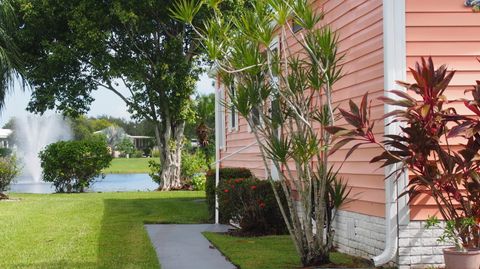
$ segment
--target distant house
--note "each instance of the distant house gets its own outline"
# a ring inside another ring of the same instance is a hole
[[[412,73],[406,68],[411,66],[423,56],[432,56],[436,64],[446,64],[457,72],[447,93],[454,98],[463,96],[464,91],[480,78],[480,65],[477,59],[480,55],[480,13],[473,13],[471,7],[466,7],[462,0],[314,0],[310,3],[319,11],[325,12],[324,22],[337,31],[339,38],[339,50],[346,53],[343,69],[347,73],[334,87],[334,106],[347,107],[349,99],[357,102],[368,91],[372,100],[386,94],[386,90],[397,88],[395,80],[412,82]],[[340,251],[371,258],[378,264],[393,262],[400,268],[424,268],[430,265],[439,265],[443,263],[442,251],[436,240],[436,231],[423,232],[427,216],[437,214],[437,209],[431,200],[425,199],[408,204],[406,196],[398,197],[408,180],[406,175],[396,182],[392,179],[384,180],[392,168],[384,170],[368,162],[379,153],[378,149],[366,146],[356,151],[342,166],[339,174],[348,181],[356,200],[340,210],[335,228],[336,246]],[[254,136],[250,131],[245,120],[233,109],[224,108],[221,104],[229,101],[225,91],[230,89],[217,80],[216,88],[217,100],[216,110],[217,148],[219,159],[228,158],[221,162],[221,167],[245,167],[250,169],[259,177],[265,177],[265,168]],[[397,126],[380,124],[375,126],[375,134],[379,136],[401,132]],[[378,101],[373,103],[372,114],[378,118],[393,108]],[[276,41],[270,46],[278,48],[283,44],[287,45],[290,51],[299,51],[300,47],[292,37],[284,41]],[[349,150],[348,146],[331,156],[331,161],[339,167]]]
[[[13,134],[13,130],[9,129],[0,129],[0,148],[12,148],[14,145],[10,143],[12,132]]]
[[[127,133],[126,137],[130,139],[134,145],[137,150],[144,150],[148,148],[151,148],[153,144],[152,142],[154,138],[149,136],[138,136],[128,135]]]
[[[133,144],[137,150],[145,151],[147,149],[151,148],[153,144],[152,142],[154,138],[149,136],[138,136],[130,135],[125,132],[123,128],[116,126],[110,126],[102,130],[94,132],[94,134],[101,134],[105,135],[108,144],[113,148],[120,142],[125,138],[130,139]]]

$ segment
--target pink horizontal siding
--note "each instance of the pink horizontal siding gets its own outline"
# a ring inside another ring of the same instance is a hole
[[[447,93],[450,100],[464,97],[464,90],[471,87],[480,77],[480,63],[476,60],[480,55],[480,14],[472,12],[471,8],[465,7],[462,0],[406,0],[406,11],[407,66],[411,66],[423,56],[432,56],[436,65],[445,64],[452,70],[458,70]],[[422,220],[439,212],[432,200],[425,197],[421,197],[413,202],[410,207],[412,220]],[[457,103],[451,104],[461,113],[470,114],[464,107]],[[413,81],[411,74],[407,73],[407,81]]]
[[[349,100],[359,103],[363,95],[368,92],[372,101],[372,115],[382,115],[384,110],[383,104],[373,99],[383,95],[383,9],[381,0],[368,0],[364,1],[356,0],[331,0],[325,2],[325,21],[339,34],[339,51],[345,53],[344,66],[345,77],[335,84],[333,96],[335,105],[347,109]],[[375,216],[383,217],[385,209],[384,203],[385,199],[384,186],[384,169],[378,169],[378,165],[368,163],[370,159],[379,154],[379,150],[373,146],[367,146],[359,149],[347,160],[343,164],[340,174],[348,183],[352,190],[350,198],[353,200],[344,207],[345,210]],[[330,160],[336,167],[340,167],[349,149],[354,144],[349,144],[343,149],[331,156]],[[374,131],[378,137],[382,137],[384,130],[383,124],[379,121]],[[339,120],[335,125],[346,126],[345,120]],[[329,10],[329,6],[334,8]]]
[[[339,39],[339,52],[345,53],[344,66],[345,77],[334,85],[334,91],[333,96],[335,104],[346,108],[350,99],[358,103],[363,95],[368,91],[373,101],[372,114],[380,117],[384,112],[383,104],[373,99],[383,95],[383,19],[382,0],[328,0],[326,1],[312,1],[318,11],[323,10],[325,14],[324,22],[337,32]],[[373,146],[367,146],[356,151],[343,165],[339,174],[347,181],[352,188],[352,200],[344,209],[350,211],[376,216],[384,217],[384,174],[383,169],[378,169],[378,165],[369,164],[370,159],[379,154],[380,151]],[[258,147],[254,147],[233,157],[222,163],[223,167],[246,167],[252,169],[258,177],[265,177],[265,171],[261,157],[258,153]],[[254,141],[253,135],[249,132],[244,120],[240,118],[240,126],[238,131],[227,133],[226,148],[222,153],[223,157]],[[335,166],[340,167],[351,144],[334,154],[330,159]],[[286,41],[290,50],[294,53],[301,52],[301,47],[297,44],[295,38],[291,36]],[[383,135],[383,123],[378,123],[375,132],[379,138]],[[336,123],[341,126],[346,123],[342,120]]]

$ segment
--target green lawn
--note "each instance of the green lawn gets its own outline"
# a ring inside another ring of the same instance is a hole
[[[0,268],[133,268],[159,268],[157,258],[143,225],[145,223],[204,223],[208,217],[205,203],[196,202],[195,199],[204,198],[204,192],[136,192],[134,193],[99,193],[38,195],[12,194],[11,199],[20,198],[20,201],[0,201]]]
[[[148,161],[154,159],[150,158],[114,158],[109,168],[105,169],[103,173],[110,174],[122,174],[143,173],[149,173],[150,171],[148,165]]]
[[[302,268],[300,260],[289,235],[281,236],[247,237],[237,237],[221,234],[205,232],[205,237],[213,243],[223,254],[229,258],[231,262],[242,269],[275,269]],[[368,261],[337,252],[331,253],[330,258],[332,263],[327,267],[342,267],[355,268],[359,267],[363,268],[368,267]]]

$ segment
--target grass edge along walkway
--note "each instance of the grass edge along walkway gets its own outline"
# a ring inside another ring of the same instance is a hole
[[[209,232],[204,232],[203,235],[226,257],[235,265],[241,269],[285,269],[302,268],[299,257],[292,243],[290,236],[286,235],[274,236],[250,237],[236,237],[228,235]],[[329,255],[332,262],[328,267],[349,268],[365,268],[369,266],[369,261],[360,258],[337,252],[333,252]]]
[[[146,192],[112,193],[58,194],[43,195],[21,194],[12,194],[11,198],[21,200],[0,202],[0,268],[49,268],[146,268],[160,268],[155,251],[143,223],[201,223],[207,221],[207,211],[205,203],[195,201],[204,198],[204,192],[178,192]]]

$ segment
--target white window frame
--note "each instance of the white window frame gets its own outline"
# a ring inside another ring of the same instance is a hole
[[[224,100],[225,102],[224,86],[220,84],[220,85],[216,91],[216,101],[215,105],[216,109],[216,135],[219,143],[218,144],[219,149],[221,150],[225,148],[226,132],[226,125],[225,108],[223,104]]]
[[[279,40],[278,36],[275,36],[272,40],[272,41],[269,46],[270,49],[272,50],[277,49],[278,52],[279,50]],[[263,125],[263,120],[261,117],[257,120],[259,120],[259,124],[260,126]],[[252,130],[249,124],[248,127],[248,132],[251,133],[252,131]],[[270,101],[273,101],[272,96],[270,96]],[[278,82],[278,78],[277,76],[277,80]],[[258,112],[261,113],[261,112],[262,111]]]
[[[237,110],[231,106],[233,104],[232,103],[229,97],[228,103],[229,105],[228,114],[227,112],[228,118],[228,130],[231,134],[231,132],[235,132],[239,130],[239,115]],[[235,85],[229,86],[225,85],[225,90],[233,91],[233,95],[235,95],[236,92]],[[232,110],[234,114],[234,123],[232,120]]]

